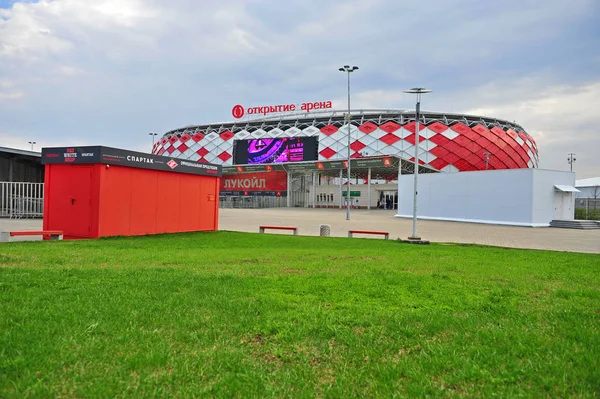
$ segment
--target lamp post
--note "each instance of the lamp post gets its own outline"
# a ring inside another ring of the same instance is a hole
[[[356,66],[352,66],[346,65],[338,69],[340,70],[338,71],[347,73],[348,101],[348,111],[346,117],[348,141],[347,166],[347,182],[346,205],[346,220],[350,220],[350,179],[351,169],[350,165],[351,157],[351,151],[350,147],[351,143],[350,134],[350,123],[351,119],[350,108],[350,73],[354,71],[360,69]]]
[[[34,144],[36,144],[36,142],[34,141],[30,141],[28,142],[31,146],[31,150],[32,152],[34,148]]]
[[[416,226],[417,222],[417,202],[418,186],[419,148],[420,112],[420,105],[421,95],[432,92],[433,91],[423,88],[413,88],[403,92],[417,95],[415,117],[416,121],[415,136],[415,148],[414,171],[413,215],[413,225],[412,234],[408,239],[416,240],[420,240],[420,238],[417,234]],[[400,193],[398,191],[398,202],[399,204]],[[399,205],[398,207],[398,213],[399,211]]]
[[[484,152],[483,154],[485,158],[485,169],[488,170],[488,167],[489,159],[491,155],[491,153],[489,152]]]
[[[567,158],[569,165],[570,163],[570,170],[572,173],[573,169],[573,164],[576,160],[575,155],[575,153],[569,153],[568,156],[568,160]]]
[[[154,146],[155,140],[155,136],[157,136],[157,133],[149,133],[150,136],[152,136],[152,151]]]

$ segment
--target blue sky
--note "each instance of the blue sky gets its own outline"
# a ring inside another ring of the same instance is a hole
[[[423,109],[452,112],[470,112],[517,121],[536,138],[540,152],[540,167],[567,170],[567,152],[577,152],[577,178],[600,176],[600,137],[595,127],[600,125],[597,107],[600,103],[600,3],[596,0],[532,0],[489,2],[470,0],[426,0],[418,2],[308,0],[304,1],[240,0],[205,1],[201,0],[63,0],[24,2],[0,0],[0,145],[27,148],[27,141],[35,140],[42,146],[60,145],[101,144],[147,151],[150,143],[148,132],[163,132],[183,125],[230,120],[232,106],[290,103],[332,99],[335,106],[344,107],[345,79],[336,69],[346,63],[361,66],[352,77],[352,108],[413,108],[413,99],[401,91],[419,85],[435,90],[423,100]]]
[[[0,0],[0,8],[8,9],[12,8],[13,4],[16,3],[36,3],[39,1],[35,0],[24,1],[12,0]]]
[[[4,8],[6,9],[11,8],[11,6],[17,1],[11,0],[0,0],[0,8]]]

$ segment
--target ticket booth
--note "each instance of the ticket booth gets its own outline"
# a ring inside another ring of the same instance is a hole
[[[218,230],[219,179],[222,173],[221,166],[142,153],[101,146],[85,147],[47,148],[42,149],[42,161],[45,165],[44,204],[43,230],[63,230],[65,239],[94,238],[109,236],[129,236],[168,233]]]

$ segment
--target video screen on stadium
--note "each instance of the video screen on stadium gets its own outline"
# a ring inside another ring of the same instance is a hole
[[[264,164],[277,163],[296,162],[317,160],[317,137],[298,137],[296,138],[269,138],[245,140],[238,140],[234,142],[234,164]]]

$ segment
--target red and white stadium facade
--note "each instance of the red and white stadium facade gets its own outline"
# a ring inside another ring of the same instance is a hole
[[[220,164],[225,166],[233,165],[234,141],[265,138],[306,137],[316,136],[318,141],[318,161],[347,159],[348,129],[344,118],[346,112],[330,110],[331,102],[319,102],[309,107],[304,104],[300,107],[290,105],[270,107],[255,107],[247,110],[236,104],[231,113],[239,121],[189,126],[167,132],[153,147],[154,154],[196,161]],[[535,141],[518,123],[482,116],[421,111],[420,115],[419,162],[441,172],[456,172],[482,170],[532,168],[538,168],[538,149]],[[400,110],[352,110],[351,131],[351,158],[390,155],[394,155],[414,162],[415,147],[415,112]],[[260,118],[243,120],[247,114],[260,114]],[[275,111],[284,111],[273,116],[265,116]]]

